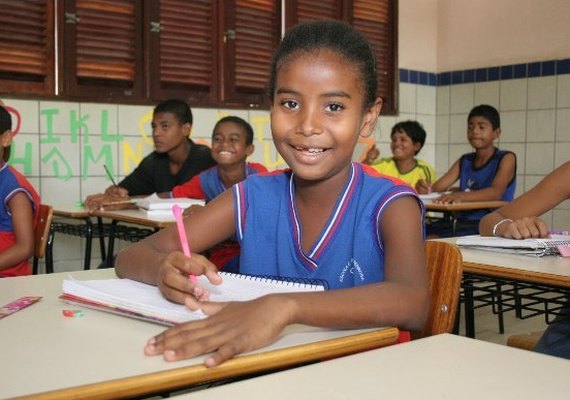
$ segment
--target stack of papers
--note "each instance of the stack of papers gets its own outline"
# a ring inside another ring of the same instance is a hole
[[[472,236],[459,237],[456,241],[457,246],[474,248],[493,251],[504,252],[517,254],[541,256],[548,255],[556,255],[561,253],[560,248],[570,246],[570,237],[565,235],[553,235],[549,238],[537,239],[526,239],[522,240],[499,238],[501,237],[486,237],[476,235]]]
[[[205,206],[205,201],[200,199],[180,198],[160,198],[155,194],[146,197],[135,202],[136,206],[146,211],[148,216],[172,216],[172,206],[177,205],[184,209],[194,205]]]

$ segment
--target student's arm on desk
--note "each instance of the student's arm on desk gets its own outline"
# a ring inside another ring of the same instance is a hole
[[[201,308],[210,318],[180,325],[170,329],[150,340],[145,349],[147,355],[162,355],[166,360],[171,361],[194,357],[211,352],[215,352],[205,360],[205,365],[209,367],[217,365],[238,354],[262,347],[274,341],[288,324],[298,323],[322,327],[348,328],[363,327],[393,326],[413,330],[422,329],[427,317],[428,289],[420,210],[416,200],[411,197],[404,197],[395,200],[387,206],[382,217],[380,228],[385,250],[385,282],[347,289],[322,292],[267,295],[252,301],[225,303],[199,302],[189,296],[185,304],[192,309]]]
[[[503,156],[500,162],[497,172],[490,187],[477,190],[467,191],[457,191],[434,200],[434,202],[445,203],[454,203],[466,201],[490,201],[501,200],[502,197],[509,183],[514,178],[516,163],[516,159],[513,153],[508,153]],[[457,161],[457,168],[459,171],[459,161]],[[455,163],[452,167],[452,169],[455,167]],[[444,175],[441,179],[445,179]]]
[[[508,204],[482,218],[479,227],[481,235],[492,236],[495,225],[499,223],[496,228],[497,236],[516,239],[544,237],[548,235],[546,224],[538,216],[543,214],[570,197],[570,186],[564,183],[570,179],[570,162],[567,162],[549,174],[533,188]]]

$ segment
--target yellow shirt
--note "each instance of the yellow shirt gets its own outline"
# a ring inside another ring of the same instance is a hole
[[[435,171],[433,167],[420,159],[416,159],[416,166],[410,171],[406,173],[401,173],[398,169],[395,160],[392,158],[383,158],[372,165],[373,168],[382,174],[398,178],[408,183],[414,188],[416,184],[421,178],[429,183],[433,183],[435,180]]]

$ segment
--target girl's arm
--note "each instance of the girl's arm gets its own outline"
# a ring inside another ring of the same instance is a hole
[[[567,162],[549,174],[533,188],[508,204],[498,210],[487,215],[481,219],[479,227],[481,235],[489,236],[493,234],[493,227],[503,219],[508,219],[498,225],[495,233],[500,236],[519,239],[527,237],[543,237],[547,235],[546,226],[539,216],[550,210],[563,201],[570,198],[570,186],[566,184],[570,178],[570,162]]]
[[[193,293],[193,287],[186,278],[190,274],[199,275],[207,272],[208,276],[217,270],[206,258],[194,253],[200,253],[221,242],[235,233],[233,195],[233,190],[228,190],[184,220],[189,246],[192,253],[192,258],[185,257],[181,252],[181,246],[176,225],[172,224],[143,240],[130,245],[118,254],[115,263],[116,272],[119,277],[124,277],[159,286],[164,295],[174,301],[183,302],[188,293]]]
[[[174,327],[151,339],[144,350],[147,355],[162,354],[165,359],[171,361],[194,357],[210,352],[214,353],[205,359],[206,366],[213,367],[238,354],[256,349],[273,342],[288,324],[302,323],[314,326],[337,328],[396,326],[406,329],[417,330],[422,329],[426,321],[429,300],[422,221],[420,209],[416,199],[409,197],[394,200],[384,211],[380,227],[385,249],[385,281],[378,283],[347,289],[310,293],[278,294],[270,295],[246,302],[218,303],[200,302],[188,296],[186,303],[191,309],[200,308],[210,316],[206,320],[194,321]]]
[[[443,176],[431,185],[431,192],[445,192],[459,179],[460,175],[460,160],[457,160]]]
[[[8,203],[8,207],[11,212],[14,230],[15,240],[15,244],[0,253],[0,270],[16,266],[19,263],[30,258],[34,252],[34,219],[32,205],[27,195],[21,192],[17,192]]]
[[[516,168],[516,156],[512,153],[507,153],[502,157],[496,174],[492,182],[491,186],[482,189],[465,192],[461,191],[449,195],[451,198],[449,202],[458,201],[489,201],[500,200],[514,176]]]

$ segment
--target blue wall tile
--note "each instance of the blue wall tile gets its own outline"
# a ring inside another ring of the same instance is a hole
[[[570,59],[565,59],[563,60],[558,60],[557,63],[557,74],[569,74],[570,72]]]
[[[409,71],[406,69],[400,69],[399,72],[400,82],[407,83],[409,82]]]
[[[469,70],[465,70],[463,73],[463,83],[471,83],[475,81],[475,70],[473,69]]]
[[[491,81],[499,80],[500,78],[500,68],[498,67],[492,67],[488,68],[488,80]]]
[[[556,65],[555,61],[545,61],[543,62],[542,63],[542,72],[541,76],[550,76],[555,74],[556,72]]]
[[[541,63],[539,62],[528,63],[528,77],[536,77],[540,76],[541,72]]]
[[[475,70],[475,78],[476,82],[486,82],[487,80],[487,75],[488,69],[486,68],[480,68]]]
[[[505,80],[512,79],[513,77],[513,66],[511,65],[507,65],[505,66],[501,66],[500,69],[500,79]]]
[[[514,77],[515,79],[526,78],[527,74],[527,65],[526,63],[524,64],[518,64],[514,65]]]

